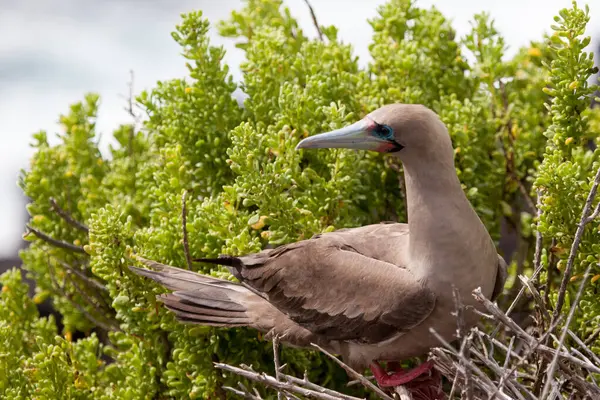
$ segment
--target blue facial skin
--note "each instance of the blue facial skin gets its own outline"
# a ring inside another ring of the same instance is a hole
[[[402,150],[405,147],[399,143],[395,141],[393,129],[390,126],[376,123],[373,133],[380,138],[385,140],[395,145],[387,151],[388,153],[395,152]]]
[[[393,131],[391,127],[387,125],[378,124],[375,130],[376,133],[380,138],[388,140],[393,140],[394,136]]]

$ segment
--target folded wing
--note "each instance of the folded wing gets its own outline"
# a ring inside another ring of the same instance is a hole
[[[315,238],[242,257],[224,257],[217,259],[204,259],[203,261],[228,265],[231,271],[245,286],[259,294],[301,326],[317,334],[326,336],[330,340],[354,341],[364,343],[378,343],[418,325],[431,313],[435,304],[435,295],[407,269],[389,262],[364,255],[369,244],[364,242],[364,235],[373,237],[372,232],[363,228],[321,235]],[[407,241],[400,240],[395,242],[400,248],[395,251],[406,251]],[[382,245],[376,242],[372,246]]]

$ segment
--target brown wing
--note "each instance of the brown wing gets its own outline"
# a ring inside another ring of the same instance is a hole
[[[377,343],[419,324],[431,313],[435,303],[435,295],[406,269],[388,261],[394,259],[403,259],[402,255],[393,256],[390,250],[401,255],[407,250],[407,231],[405,226],[397,223],[396,232],[382,224],[318,235],[314,238],[243,257],[228,259],[232,272],[243,284],[260,293],[276,307],[302,326],[316,333],[327,336],[331,340],[348,340],[366,343]]]
[[[386,223],[374,224],[356,228],[342,229],[333,232],[315,235],[312,239],[317,239],[322,237],[331,240],[341,242],[346,246],[365,256],[390,263],[397,266],[407,266],[409,262],[408,255],[409,229],[406,223]]]

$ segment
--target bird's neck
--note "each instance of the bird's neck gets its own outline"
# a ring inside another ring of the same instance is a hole
[[[478,245],[495,252],[491,247],[492,243],[488,233],[464,193],[456,173],[452,156],[443,157],[418,157],[403,159],[406,188],[408,222],[410,233],[410,258],[421,264],[426,264],[439,271],[440,263],[446,263],[448,268],[454,268],[453,260],[448,260],[448,254],[463,254],[459,261],[464,263],[469,260],[470,254]],[[423,270],[428,269],[422,265]]]

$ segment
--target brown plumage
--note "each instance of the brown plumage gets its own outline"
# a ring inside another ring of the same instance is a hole
[[[428,330],[432,328],[451,341],[456,330],[452,287],[456,286],[466,306],[480,307],[470,294],[473,289],[481,287],[484,294],[494,299],[501,292],[506,276],[506,264],[497,254],[492,241],[464,194],[454,168],[452,146],[446,129],[435,113],[422,106],[397,104],[382,107],[355,124],[337,131],[311,137],[301,142],[299,148],[342,147],[389,152],[404,163],[408,216],[408,224],[394,223],[379,224],[321,234],[309,239],[241,257],[224,256],[200,261],[225,265],[241,283],[234,283],[142,259],[152,270],[131,267],[134,271],[160,283],[172,292],[159,298],[181,321],[224,327],[250,326],[271,336],[276,334],[289,344],[303,347],[316,343],[335,353],[341,354],[345,361],[356,367],[363,367],[375,361],[398,360],[423,354],[438,343]],[[473,326],[479,317],[469,311],[466,316],[467,326]]]

